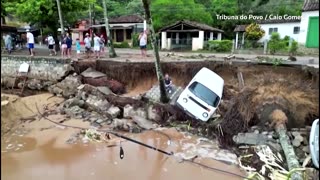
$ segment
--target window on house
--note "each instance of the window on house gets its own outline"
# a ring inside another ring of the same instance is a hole
[[[295,34],[299,34],[300,30],[300,28],[301,27],[298,26],[294,27],[293,32]]]
[[[270,35],[275,32],[278,32],[278,28],[269,28],[269,35]]]

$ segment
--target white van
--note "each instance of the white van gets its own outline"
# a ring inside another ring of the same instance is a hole
[[[213,115],[221,101],[223,91],[224,81],[221,77],[209,69],[204,67],[196,74],[188,85],[180,95],[178,99],[176,104],[190,116],[203,121],[206,121]]]

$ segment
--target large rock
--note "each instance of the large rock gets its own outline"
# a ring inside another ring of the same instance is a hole
[[[93,110],[97,111],[101,113],[105,112],[109,109],[111,105],[110,104],[107,100],[99,98],[100,97],[96,96],[90,94],[86,100],[87,101],[85,101],[89,108],[91,108]]]
[[[84,83],[89,84],[96,87],[103,86],[107,86],[113,93],[118,94],[122,94],[126,92],[125,86],[119,82],[115,80],[107,78],[108,77],[104,77],[94,78],[84,77],[83,79]]]
[[[85,100],[87,99],[89,95],[93,95],[99,97],[101,99],[105,99],[105,94],[100,91],[95,87],[91,85],[87,84],[83,84],[77,87],[78,92],[77,93],[77,97],[81,98],[81,99]]]
[[[137,116],[147,119],[147,114],[145,110],[141,108],[134,109],[132,106],[128,105],[127,104],[124,108],[123,113],[123,117],[126,118],[132,118],[133,116]]]
[[[56,84],[51,86],[48,88],[49,92],[59,95],[57,93],[61,94],[63,97],[67,98],[74,97],[77,93],[77,87],[81,85],[81,78],[80,76],[76,76],[70,75],[67,77],[62,81]]]
[[[120,108],[119,108],[115,106],[111,106],[108,110],[107,113],[113,118],[115,118],[119,116],[121,112]]]

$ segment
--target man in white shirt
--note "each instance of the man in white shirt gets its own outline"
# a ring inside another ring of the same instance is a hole
[[[139,40],[139,44],[141,52],[141,55],[144,57],[148,56],[147,55],[147,31],[145,30],[144,32],[143,30],[140,34],[138,38]]]
[[[86,36],[85,34],[86,38],[84,39],[85,47],[85,51],[87,55],[87,59],[88,58],[90,57],[91,49],[91,39],[88,32],[87,34],[86,32]]]
[[[101,42],[99,35],[98,37],[97,34],[94,34],[94,51],[97,59],[98,58],[99,60],[100,56],[100,52],[101,44],[100,46]]]
[[[29,31],[29,29],[26,30],[27,34],[27,40],[29,51],[31,56],[34,56],[34,50],[33,52],[34,46],[34,42],[35,42],[33,34]]]
[[[55,41],[52,35],[50,33],[48,37],[47,36],[48,47],[50,52],[50,56],[52,55],[52,51],[55,55],[57,54],[54,47],[55,45]]]

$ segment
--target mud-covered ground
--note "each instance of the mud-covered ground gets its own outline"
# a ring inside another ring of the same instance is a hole
[[[2,106],[1,116],[2,132],[5,132],[1,139],[1,177],[8,180],[41,179],[103,179],[184,179],[189,180],[198,178],[205,179],[242,179],[241,177],[210,170],[187,162],[181,162],[178,156],[171,157],[133,143],[128,141],[123,140],[111,135],[111,139],[107,142],[98,142],[84,141],[75,137],[80,130],[56,125],[40,117],[37,111],[36,104],[43,112],[43,108],[50,109],[55,108],[57,104],[61,103],[64,99],[57,97],[51,97],[52,95],[47,93],[20,98],[16,96],[8,95],[3,95],[3,98],[7,97],[8,104]],[[216,141],[208,141],[204,139],[184,133],[180,133],[173,128],[163,128],[158,130],[167,135],[167,136],[149,130],[139,134],[124,133],[124,135],[145,143],[162,149],[169,152],[172,151],[179,155],[184,157],[192,155],[194,151],[199,151],[202,156],[194,159],[195,162],[200,162],[205,165],[234,173],[240,175],[244,175],[237,166],[224,163],[213,159],[214,156],[228,155],[228,153],[223,151],[219,149]],[[64,120],[63,124],[76,126],[86,128],[90,128],[90,124],[79,119],[68,119],[63,115],[55,114],[47,117],[57,122]],[[120,141],[124,151],[124,158],[121,160],[119,156]],[[170,136],[171,143],[168,142]],[[229,153],[232,159],[232,153]]]

